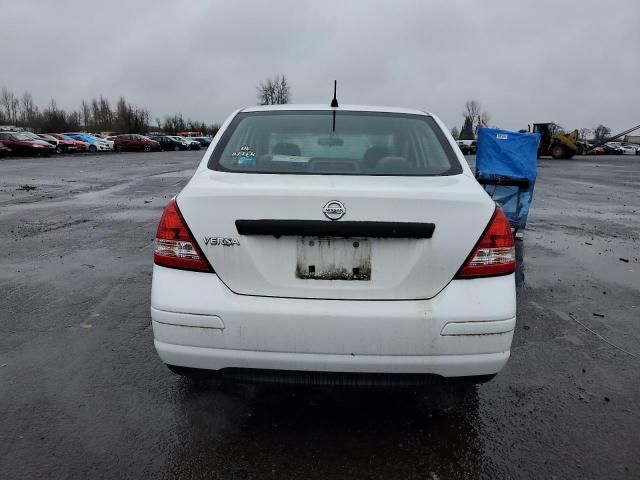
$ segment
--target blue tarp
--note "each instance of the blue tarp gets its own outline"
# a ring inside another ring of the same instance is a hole
[[[485,189],[501,206],[508,218],[512,227],[517,230],[525,227],[528,213],[531,202],[537,174],[537,151],[540,138],[540,134],[521,133],[498,129],[478,128],[476,167],[476,175]],[[519,180],[528,179],[528,186],[495,185],[484,181]]]

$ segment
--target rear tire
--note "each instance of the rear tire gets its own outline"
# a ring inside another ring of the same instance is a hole
[[[62,154],[63,152],[63,150],[61,146],[57,146],[55,149],[55,153],[58,154]]]
[[[151,147],[149,145],[145,145],[144,148],[144,152],[149,152],[151,151]]]
[[[179,151],[180,149],[180,147],[176,145],[177,146],[174,146],[173,150],[175,151]]]
[[[550,148],[550,152],[551,156],[555,159],[561,159],[565,158],[566,152],[567,149],[562,145],[560,144],[555,144]]]
[[[114,150],[118,153],[122,152],[122,146],[120,145],[116,145],[114,148]]]
[[[89,152],[92,153],[96,153],[97,151],[97,147],[94,145],[90,145],[88,148]]]

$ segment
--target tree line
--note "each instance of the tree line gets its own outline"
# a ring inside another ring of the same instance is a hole
[[[476,100],[465,101],[465,109],[462,113],[464,120],[463,126],[459,130],[455,125],[450,131],[455,140],[474,140],[478,127],[483,124],[488,125],[490,120],[490,116],[488,112],[482,110],[480,102]],[[593,141],[597,142],[607,139],[611,134],[611,129],[601,124],[592,129],[588,128],[579,128],[579,138],[585,142],[590,136]],[[556,131],[560,133],[568,133],[565,129],[557,124]]]
[[[291,87],[285,75],[283,74],[275,75],[275,78],[268,78],[257,85],[257,98],[260,105],[270,105],[285,104],[289,103],[291,95]]]
[[[89,100],[82,100],[78,110],[67,111],[57,105],[56,99],[52,99],[45,107],[41,108],[36,105],[30,91],[18,96],[4,86],[0,92],[0,124],[9,124],[39,132],[58,132],[83,130],[90,132],[147,133],[152,130],[158,130],[170,134],[185,131],[199,131],[206,135],[214,135],[219,128],[219,124],[210,124],[183,118],[182,114],[167,115],[162,121],[159,117],[155,117],[155,124],[151,124],[151,116],[148,110],[129,103],[123,96],[118,99],[113,109],[108,99],[103,96]]]

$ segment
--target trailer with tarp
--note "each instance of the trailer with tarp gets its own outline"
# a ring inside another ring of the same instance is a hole
[[[489,128],[478,128],[477,152],[475,174],[478,181],[492,198],[501,206],[506,215],[515,234],[525,228],[533,194],[537,173],[537,153],[540,140],[540,135],[536,133],[525,133]]]

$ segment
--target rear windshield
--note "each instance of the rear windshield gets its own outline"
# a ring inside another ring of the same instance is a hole
[[[422,115],[337,111],[281,111],[277,112],[248,112],[238,114],[226,130],[209,159],[208,167],[213,170],[253,173],[313,174],[415,176],[436,176],[460,174],[462,169],[456,156],[439,127],[431,117]]]

